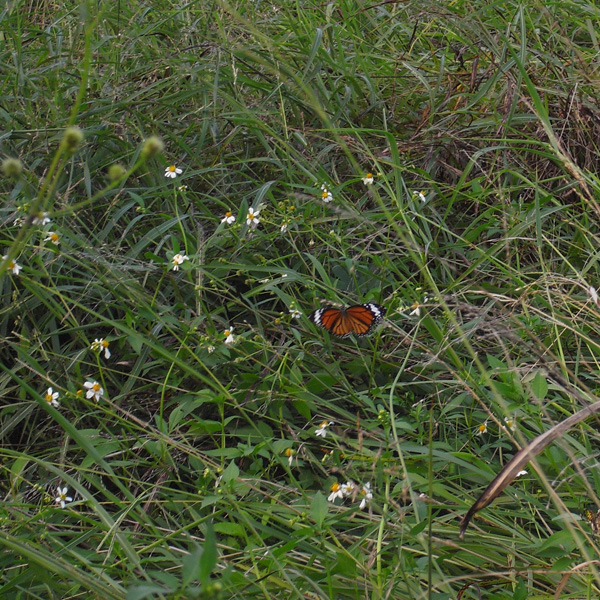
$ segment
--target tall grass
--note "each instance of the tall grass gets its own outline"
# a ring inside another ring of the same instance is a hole
[[[541,454],[499,499],[475,518],[463,541],[458,538],[459,520],[515,450],[582,406],[561,382],[564,378],[592,403],[597,395],[600,308],[589,287],[599,285],[597,5],[579,2],[336,2],[56,3],[15,1],[2,11],[1,150],[8,162],[0,186],[0,352],[1,525],[0,598],[475,598],[596,597],[598,540],[585,517],[598,509],[597,423],[584,423]],[[306,316],[322,304],[346,305],[370,301],[386,306],[386,322],[369,337],[338,339],[315,327]],[[328,496],[346,482],[344,498],[329,502]],[[174,180],[164,176],[170,164],[183,170]],[[258,227],[247,224],[249,210],[258,211]],[[322,184],[334,199],[322,202]],[[222,222],[229,210],[236,222]]]

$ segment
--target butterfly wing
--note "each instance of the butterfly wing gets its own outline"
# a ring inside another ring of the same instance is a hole
[[[363,336],[368,335],[377,324],[381,322],[385,313],[385,309],[373,302],[349,307],[346,311],[346,315],[353,333],[358,336]]]
[[[346,337],[352,334],[359,336],[365,336],[381,321],[385,312],[384,308],[374,303],[367,303],[353,306],[346,309],[340,309],[332,307],[324,307],[313,312],[309,317],[315,324],[324,328],[330,333],[339,337]]]
[[[337,333],[343,328],[340,324],[344,319],[344,310],[332,307],[325,307],[316,310],[309,315],[309,319],[319,326],[336,335],[348,335],[348,333],[344,334]]]

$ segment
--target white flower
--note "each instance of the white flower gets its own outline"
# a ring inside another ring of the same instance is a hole
[[[237,218],[233,215],[231,211],[226,211],[225,216],[221,219],[221,223],[231,224],[235,222]]]
[[[22,270],[22,266],[19,265],[12,259],[8,261],[7,268],[12,271],[13,275],[19,275],[20,271]],[[4,255],[2,258],[3,261],[6,261],[8,259],[8,255]]]
[[[60,242],[59,235],[55,232],[50,231],[47,233],[47,237],[42,241],[47,242],[51,242],[55,245],[58,245]]]
[[[517,477],[523,476],[528,474],[529,473],[525,470],[522,470],[518,472],[516,476]]]
[[[34,225],[39,225],[43,226],[51,222],[51,220],[48,216],[48,212],[40,212],[33,218],[32,223]]]
[[[476,430],[476,435],[482,435],[487,433],[487,421],[478,426]]]
[[[517,428],[517,424],[516,419],[515,417],[505,417],[504,420],[506,425],[506,429],[508,429],[514,432]]]
[[[175,178],[182,173],[182,169],[179,168],[174,165],[169,165],[165,170],[165,177],[170,178]]]
[[[186,185],[182,185],[177,188],[179,192],[184,192],[188,190],[188,186]]]
[[[321,200],[325,203],[329,203],[333,200],[333,196],[332,194],[323,184],[321,188],[322,190],[321,196]]]
[[[590,286],[588,292],[592,301],[598,306],[600,302],[598,294],[596,288],[592,286]]]
[[[13,222],[13,225],[16,226],[21,227],[25,224],[26,220],[25,219],[21,217],[17,217]]]
[[[328,497],[328,501],[330,502],[334,502],[336,498],[338,498],[343,499],[343,495],[342,486],[341,486],[336,482],[331,486],[330,490],[331,492]]]
[[[61,489],[59,485],[57,492],[58,495],[55,500],[58,505],[59,503],[61,508],[64,508],[66,504],[73,501],[73,497],[67,496],[68,492],[68,487],[66,486]]]
[[[45,399],[49,405],[54,406],[52,407],[58,408],[59,404],[58,400],[59,394],[58,392],[54,392],[52,387],[49,387],[45,395]]]
[[[412,195],[418,197],[421,202],[426,202],[427,200],[427,199],[424,192],[415,190]]]
[[[289,223],[285,222],[281,225],[280,230],[281,233],[286,233],[288,230]]]
[[[109,348],[109,342],[100,337],[100,339],[96,338],[92,343],[90,347],[94,351],[99,351],[104,350],[105,358],[109,359],[111,355]]]
[[[87,388],[86,397],[88,399],[94,399],[97,403],[101,399],[104,394],[104,390],[97,381],[87,381],[84,383],[84,387]]]
[[[366,173],[365,177],[362,178],[362,181],[365,186],[368,186],[373,184],[374,180],[373,174],[369,172],[370,173]]]
[[[425,305],[428,301],[428,297],[425,297],[422,303],[420,303],[416,301],[411,307],[413,309],[409,314],[409,316],[420,316],[421,312],[421,307]]]
[[[246,221],[247,225],[253,227],[251,228],[256,228],[260,222],[261,221],[257,218],[260,212],[259,210],[255,211],[251,206],[248,210],[248,215],[247,213]]]
[[[324,420],[315,431],[316,436],[325,438],[327,434],[327,428],[332,425],[333,425],[333,422]]]
[[[298,319],[302,316],[302,312],[296,309],[290,309],[291,318]]]
[[[180,266],[181,265],[190,258],[186,255],[183,255],[178,253],[178,254],[174,255],[171,260],[173,267],[172,267],[174,271],[178,271]]]
[[[215,346],[211,345],[210,345],[206,348],[208,353],[211,354],[216,350]]]
[[[287,448],[284,452],[285,456],[289,457],[288,458],[288,463],[291,468],[296,452],[291,448]]]
[[[234,341],[233,330],[235,329],[232,327],[228,327],[224,332],[225,340],[224,344],[232,344]]]
[[[341,488],[342,496],[345,497],[353,495],[356,488],[356,484],[355,483],[351,481],[347,481],[346,483],[341,486]]]
[[[267,278],[257,281],[261,284],[266,284],[270,282],[271,280],[270,278]]]
[[[362,498],[361,503],[360,501],[359,509],[362,510],[369,504],[373,497],[371,490],[371,484],[368,482],[362,486],[362,488],[359,493]]]

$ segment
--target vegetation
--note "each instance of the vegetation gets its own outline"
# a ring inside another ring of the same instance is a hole
[[[516,450],[597,398],[600,348],[600,262],[598,7],[595,2],[495,2],[245,1],[60,2],[14,0],[1,11],[2,175],[0,185],[0,454],[1,458],[0,597],[7,599],[279,598],[300,599],[590,598],[598,596],[598,423],[588,418],[542,452],[495,502],[476,515],[461,541],[460,519]],[[386,307],[385,320],[367,337],[336,338],[307,319],[313,309],[369,302]]]

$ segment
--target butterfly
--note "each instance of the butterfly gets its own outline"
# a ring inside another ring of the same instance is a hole
[[[583,516],[589,523],[591,527],[594,534],[598,535],[600,532],[600,510],[595,511],[589,507],[586,507],[583,512]]]
[[[354,305],[347,308],[337,308],[329,306],[317,309],[309,315],[309,319],[317,325],[324,328],[331,334],[341,337],[346,337],[352,334],[359,336],[363,336],[368,335],[375,326],[382,321],[385,312],[385,308],[375,303],[366,303],[364,304]]]

